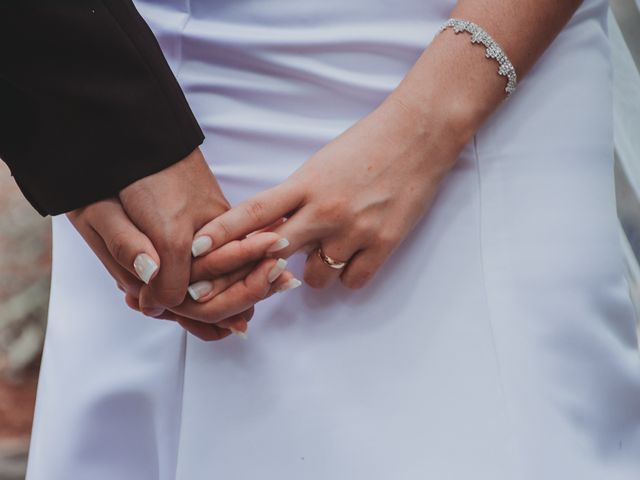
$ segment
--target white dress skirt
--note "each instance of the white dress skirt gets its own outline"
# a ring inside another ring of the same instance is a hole
[[[128,309],[109,275],[63,215],[54,219],[54,263],[50,312],[29,465],[28,480],[424,480],[638,480],[640,476],[640,360],[617,230],[612,163],[611,72],[606,27],[606,1],[587,0],[513,95],[493,115],[463,151],[428,213],[369,285],[355,292],[339,285],[320,291],[305,286],[259,303],[246,341],[234,336],[213,344],[202,342],[173,323],[147,318]],[[308,157],[378,105],[407,72],[453,9],[454,0],[369,1],[365,0],[139,0],[137,4],[159,40],[207,137],[203,150],[232,205],[282,181]],[[300,277],[305,255],[296,253],[289,265]]]

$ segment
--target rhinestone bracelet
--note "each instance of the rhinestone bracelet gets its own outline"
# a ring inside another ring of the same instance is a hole
[[[456,34],[463,32],[467,32],[471,34],[471,43],[482,43],[486,48],[485,57],[497,60],[500,65],[498,71],[499,75],[507,77],[507,85],[505,89],[508,97],[516,90],[517,80],[516,72],[514,67],[498,43],[493,40],[491,36],[475,23],[461,19],[451,18],[440,28],[439,33],[448,28],[452,28]]]

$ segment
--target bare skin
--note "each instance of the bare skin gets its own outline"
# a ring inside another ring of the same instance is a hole
[[[229,260],[214,272],[218,276],[214,293],[199,299],[200,303],[222,294],[223,305],[220,299],[208,307],[206,322],[196,321],[179,313],[185,309],[195,317],[203,318],[197,303],[186,294],[188,285],[203,278],[192,277],[191,246],[194,232],[210,219],[227,210],[229,206],[201,153],[197,150],[180,162],[156,174],[144,178],[125,188],[118,198],[106,199],[68,213],[68,217],[125,293],[127,305],[153,317],[175,320],[195,335],[207,340],[223,338],[231,333],[230,328],[242,332],[246,331],[255,303],[271,294],[294,276],[285,271],[272,283],[268,281],[268,273],[275,260],[271,258],[259,264],[266,250],[281,237],[273,233],[261,233],[243,241],[230,244],[220,251]],[[139,278],[133,263],[140,253],[147,253],[159,267],[146,284]],[[208,261],[203,260],[195,263],[195,272],[202,272]]]
[[[284,217],[289,220],[273,230],[289,239],[292,244],[280,253],[284,258],[300,249],[311,251],[320,245],[326,254],[337,260],[350,262],[343,271],[328,268],[317,255],[309,255],[304,274],[305,281],[312,287],[323,288],[340,279],[345,286],[358,289],[367,283],[429,209],[444,177],[455,163],[460,151],[487,118],[505,98],[505,78],[497,75],[497,63],[486,59],[482,47],[471,44],[468,34],[456,35],[449,29],[436,37],[397,87],[380,106],[316,153],[280,185],[259,194],[217,217],[197,232],[196,237],[209,236],[215,248]],[[484,27],[508,54],[521,79],[569,20],[581,2],[576,1],[461,0],[450,15],[473,21]]]

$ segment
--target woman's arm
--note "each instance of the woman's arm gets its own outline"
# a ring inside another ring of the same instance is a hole
[[[447,29],[437,36],[420,57],[392,95],[413,114],[420,125],[427,131],[432,131],[435,125],[445,122],[442,130],[457,136],[457,141],[462,145],[469,141],[485,120],[504,101],[506,78],[498,75],[498,63],[494,60],[485,58],[482,44],[471,44],[471,37],[468,33],[455,34],[452,29]],[[484,29],[499,44],[514,66],[519,79],[523,78],[569,20],[582,2],[577,0],[459,0],[450,16],[474,22]]]
[[[290,245],[278,254],[285,257],[300,249],[319,247],[332,259],[348,263],[343,270],[328,267],[321,255],[311,255],[305,265],[304,279],[313,287],[326,287],[339,278],[346,287],[359,288],[367,282],[399,245],[431,205],[443,179],[455,163],[462,149],[487,117],[505,98],[506,79],[498,74],[498,63],[485,57],[484,47],[472,44],[469,33],[455,34],[448,28],[436,37],[399,85],[381,105],[312,156],[283,183],[246,201],[213,220],[196,234],[196,238],[203,236],[210,237],[213,248],[273,222],[281,216],[289,219],[274,230],[290,240]],[[521,78],[556,36],[575,11],[579,1],[535,0],[466,0],[459,2],[452,15],[478,24],[501,45]]]

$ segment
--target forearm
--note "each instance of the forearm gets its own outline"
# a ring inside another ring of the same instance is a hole
[[[0,156],[9,165],[16,180],[26,197],[41,214],[56,214],[68,211],[114,195],[127,185],[176,163],[191,153],[203,141],[203,135],[172,73],[154,36],[130,0],[104,0],[89,2],[82,0],[0,0]]]
[[[472,137],[485,120],[505,99],[506,78],[498,75],[498,62],[484,57],[484,47],[480,44],[472,44],[468,33],[455,34],[451,28],[436,36],[392,95],[408,108],[424,132],[445,132],[462,146]],[[519,81],[525,75],[569,20],[580,4],[581,0],[567,0],[560,2],[555,0],[461,0],[451,13],[451,17],[468,20],[481,26],[502,48],[516,69]]]

